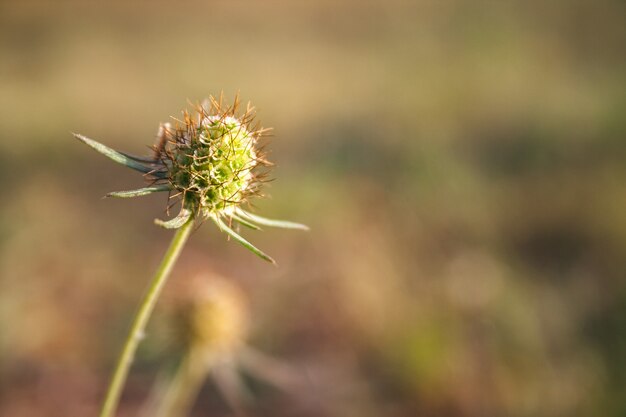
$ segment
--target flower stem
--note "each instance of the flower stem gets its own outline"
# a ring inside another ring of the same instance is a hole
[[[112,417],[115,412],[127,377],[139,343],[143,338],[146,325],[153,310],[159,295],[170,272],[190,234],[194,222],[192,218],[178,229],[153,278],[142,300],[124,345],[108,388],[104,402],[99,417]]]
[[[209,370],[202,359],[192,351],[186,354],[179,365],[166,391],[162,392],[157,405],[152,411],[151,417],[182,417],[186,416],[193,405],[196,397]]]

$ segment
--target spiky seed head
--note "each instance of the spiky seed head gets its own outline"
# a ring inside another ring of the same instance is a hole
[[[255,110],[249,105],[243,115],[237,116],[238,100],[231,106],[224,106],[221,101],[211,97],[207,104],[195,106],[195,116],[184,111],[183,118],[175,127],[166,129],[165,134],[167,139],[162,150],[157,148],[157,155],[167,169],[167,179],[172,189],[182,196],[183,206],[197,217],[210,217],[231,211],[242,203],[251,195],[257,193],[262,180],[257,168],[270,165],[262,156],[257,142],[265,130],[252,126]]]
[[[178,120],[174,126],[168,123],[161,125],[152,157],[141,157],[118,151],[80,134],[73,134],[77,139],[119,164],[140,172],[152,183],[148,187],[132,190],[112,192],[108,196],[122,198],[137,197],[159,192],[169,192],[169,199],[182,198],[181,209],[177,216],[167,221],[155,219],[157,225],[174,230],[194,220],[210,219],[227,235],[264,260],[275,263],[271,257],[256,247],[231,227],[233,223],[257,230],[263,226],[307,230],[307,226],[292,222],[264,218],[244,210],[242,206],[251,195],[259,194],[260,186],[268,172],[259,168],[272,166],[264,157],[258,141],[268,130],[253,124],[255,113],[249,102],[243,115],[238,113],[239,101],[237,95],[232,106],[224,105],[222,96],[218,99],[211,97],[202,105],[196,105],[193,114],[183,111],[183,120]]]

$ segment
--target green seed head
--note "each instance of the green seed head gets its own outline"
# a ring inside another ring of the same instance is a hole
[[[250,243],[235,230],[240,225],[258,231],[264,226],[292,229],[309,230],[305,225],[287,221],[268,219],[249,212],[242,207],[251,195],[257,195],[267,173],[264,169],[270,166],[258,145],[259,138],[268,130],[252,124],[254,117],[254,108],[248,103],[245,113],[238,115],[239,100],[236,96],[232,106],[223,105],[221,96],[217,100],[212,96],[205,104],[196,106],[194,115],[184,110],[183,120],[174,125],[162,124],[159,131],[157,144],[153,147],[154,155],[150,157],[136,156],[115,150],[103,144],[79,134],[75,134],[76,138],[117,163],[143,173],[150,183],[147,187],[132,190],[111,192],[108,196],[122,198],[136,197],[161,192],[169,192],[169,199],[182,200],[181,209],[177,216],[167,221],[155,219],[156,224],[165,228],[175,229],[197,219],[210,219],[224,232],[236,241],[263,259],[273,263],[273,259]]]
[[[200,106],[196,107],[197,114],[194,118],[188,113],[184,112],[184,121],[174,128],[166,127],[164,132],[166,139],[161,149],[157,148],[157,152],[167,170],[167,182],[183,197],[183,206],[197,216],[206,217],[231,211],[245,201],[247,197],[258,192],[258,187],[261,181],[256,168],[270,165],[260,155],[257,145],[258,139],[264,130],[251,127],[253,109],[249,105],[245,114],[239,117],[235,115],[238,103],[224,109],[220,101],[211,98],[210,107]]]

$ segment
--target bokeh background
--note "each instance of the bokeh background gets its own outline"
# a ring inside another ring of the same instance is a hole
[[[272,198],[254,202],[261,214],[310,224],[311,233],[276,230],[243,233],[280,262],[277,268],[265,264],[207,224],[194,233],[169,282],[133,368],[119,415],[139,415],[158,376],[182,354],[169,314],[189,282],[224,277],[245,292],[251,325],[246,344],[288,367],[301,383],[283,391],[242,371],[243,383],[254,399],[247,407],[250,416],[626,416],[626,3],[619,1],[301,1],[271,0],[186,2],[0,1],[0,173],[4,190],[0,210],[0,416],[95,416],[111,370],[138,301],[172,234],[153,225],[153,218],[164,216],[164,196],[121,201],[101,199],[107,192],[142,186],[141,176],[103,158],[71,137],[72,130],[131,153],[148,154],[159,124],[194,102],[223,90],[228,99],[238,92],[256,105],[262,125],[274,127],[270,158],[277,163],[268,192]],[[193,411],[193,416],[231,416],[235,411],[209,378]]]

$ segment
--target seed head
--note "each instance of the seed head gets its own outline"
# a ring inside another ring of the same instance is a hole
[[[116,162],[143,173],[150,186],[134,190],[113,192],[107,196],[123,198],[140,196],[167,191],[169,196],[167,211],[179,201],[181,209],[176,217],[166,221],[155,219],[156,224],[165,228],[178,228],[190,221],[210,219],[222,230],[235,240],[262,258],[273,263],[273,259],[255,247],[231,228],[233,223],[257,230],[264,226],[308,230],[306,226],[296,223],[263,218],[242,209],[251,196],[259,195],[271,164],[266,160],[262,149],[259,145],[259,139],[270,129],[265,129],[254,123],[255,111],[249,102],[243,115],[238,113],[240,103],[237,95],[232,105],[225,105],[221,95],[218,100],[211,96],[205,103],[196,105],[193,112],[183,111],[182,121],[175,119],[174,126],[170,123],[161,124],[153,150],[153,155],[149,157],[140,157],[117,151],[82,135],[74,134],[78,139]]]
[[[220,102],[211,97],[208,105],[197,105],[195,117],[184,111],[182,120],[173,128],[168,124],[161,129],[162,145],[154,150],[165,170],[167,183],[182,196],[183,206],[197,217],[209,217],[229,213],[246,201],[248,197],[258,192],[263,180],[258,168],[270,166],[258,146],[259,137],[268,130],[252,126],[255,111],[249,104],[243,116],[237,117],[238,100],[230,107],[224,107],[220,98]],[[163,182],[162,178],[163,170],[153,177],[156,183]]]

